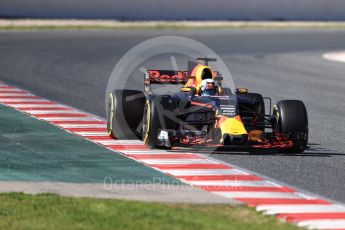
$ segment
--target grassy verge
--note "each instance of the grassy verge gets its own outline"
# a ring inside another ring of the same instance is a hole
[[[283,230],[292,229],[297,229],[297,227],[281,222],[273,217],[263,215],[249,208],[240,206],[235,207],[227,205],[206,205],[172,204],[151,203],[104,199],[78,198],[61,197],[57,195],[48,194],[36,195],[28,195],[20,193],[7,193],[5,194],[0,194],[0,229],[199,229],[228,229],[279,229]]]

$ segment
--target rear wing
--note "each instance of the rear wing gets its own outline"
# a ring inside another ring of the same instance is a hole
[[[170,70],[149,70],[145,73],[144,82],[144,89],[146,93],[151,94],[152,94],[151,89],[151,84],[181,84],[185,85],[189,79],[195,79],[195,76],[190,76],[190,74],[188,71],[184,71],[176,70],[178,71]],[[218,81],[218,85],[221,86],[221,82],[223,78],[221,77],[219,72],[217,71],[212,71],[213,79],[216,81]]]
[[[187,73],[189,72],[185,71],[184,71],[164,70],[148,70],[145,74],[145,81],[144,79],[145,86],[149,86],[151,84],[185,84],[188,80]]]

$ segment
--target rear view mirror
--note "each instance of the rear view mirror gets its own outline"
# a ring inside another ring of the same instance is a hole
[[[241,94],[248,93],[248,89],[246,88],[237,88],[235,92],[237,93],[235,94]]]
[[[191,90],[191,88],[187,87],[182,87],[181,90],[181,92],[190,92]]]

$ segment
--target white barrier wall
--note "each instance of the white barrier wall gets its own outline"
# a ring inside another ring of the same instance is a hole
[[[0,17],[48,18],[110,18],[122,20],[226,20],[230,19],[245,20],[345,20],[345,0],[0,0]]]

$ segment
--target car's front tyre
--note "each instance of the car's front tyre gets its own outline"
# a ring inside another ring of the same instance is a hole
[[[308,117],[306,108],[303,102],[299,100],[284,100],[278,102],[275,106],[273,111],[273,115],[275,122],[273,126],[274,131],[279,133],[288,134],[292,138],[294,145],[293,147],[281,149],[281,152],[297,153],[301,153],[307,148],[308,138]]]

